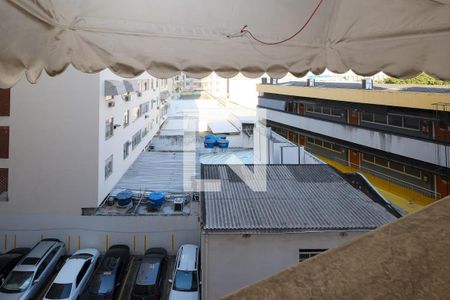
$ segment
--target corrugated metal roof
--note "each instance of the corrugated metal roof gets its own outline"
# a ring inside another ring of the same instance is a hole
[[[201,179],[219,179],[221,183],[221,192],[203,192],[204,217],[204,230],[263,231],[279,230],[286,231],[319,230],[373,229],[396,219],[385,208],[371,200],[362,192],[354,188],[332,168],[327,165],[267,165],[267,192],[254,192],[239,178],[228,165],[202,165]],[[250,167],[246,166],[233,166],[239,168]]]

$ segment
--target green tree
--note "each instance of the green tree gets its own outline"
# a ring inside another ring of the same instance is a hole
[[[405,84],[426,85],[450,85],[450,81],[444,81],[435,79],[432,77],[424,73],[422,73],[416,77],[409,79],[398,79],[390,77],[386,78],[383,83],[390,84]]]

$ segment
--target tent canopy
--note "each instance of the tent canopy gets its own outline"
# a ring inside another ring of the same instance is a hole
[[[238,34],[244,25],[256,38],[274,43],[290,36],[305,24],[320,0],[118,0],[0,0],[0,88],[12,87],[25,72],[29,82],[36,82],[43,69],[52,76],[62,72],[70,64],[82,72],[92,73],[108,68],[122,77],[133,77],[145,71],[159,78],[168,78],[182,71],[193,77],[200,78],[214,71],[223,77],[232,77],[240,72],[248,77],[257,77],[265,73],[274,78],[280,78],[288,72],[300,77],[310,71],[317,74],[327,69],[340,74],[350,69],[361,75],[372,75],[380,71],[395,77],[412,77],[423,71],[437,78],[450,80],[450,0],[325,0],[302,32],[293,39],[279,45],[264,45],[251,38],[249,34]]]

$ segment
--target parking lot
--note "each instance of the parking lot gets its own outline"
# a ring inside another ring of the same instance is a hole
[[[143,257],[144,256],[131,256],[128,264],[126,268],[121,276],[120,282],[122,283],[120,289],[117,291],[115,299],[118,300],[126,300],[131,299],[132,288],[136,278],[140,263]],[[168,260],[166,272],[163,276],[163,289],[164,293],[162,295],[161,300],[169,299],[170,285],[168,281],[172,273],[175,260],[175,256],[168,256]],[[55,271],[47,281],[47,285],[41,291],[39,295],[36,299],[41,300],[44,298],[46,292],[55,278],[57,274]]]

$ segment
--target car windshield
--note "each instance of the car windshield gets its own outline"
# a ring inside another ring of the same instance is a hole
[[[50,288],[45,297],[45,298],[50,299],[64,299],[69,298],[72,286],[72,284],[71,283],[65,284],[53,283]]]
[[[186,271],[178,270],[176,273],[174,283],[174,290],[181,291],[196,291],[198,290],[197,281],[197,272],[193,271]]]
[[[106,294],[111,293],[115,285],[114,280],[115,282],[115,274],[111,272],[107,271],[106,271],[100,274],[97,273],[92,280],[91,285],[90,283],[89,289],[90,293],[95,294]]]
[[[25,290],[30,286],[33,276],[33,272],[13,271],[6,279],[3,285],[2,286],[1,291],[9,293],[14,292],[21,292]]]

